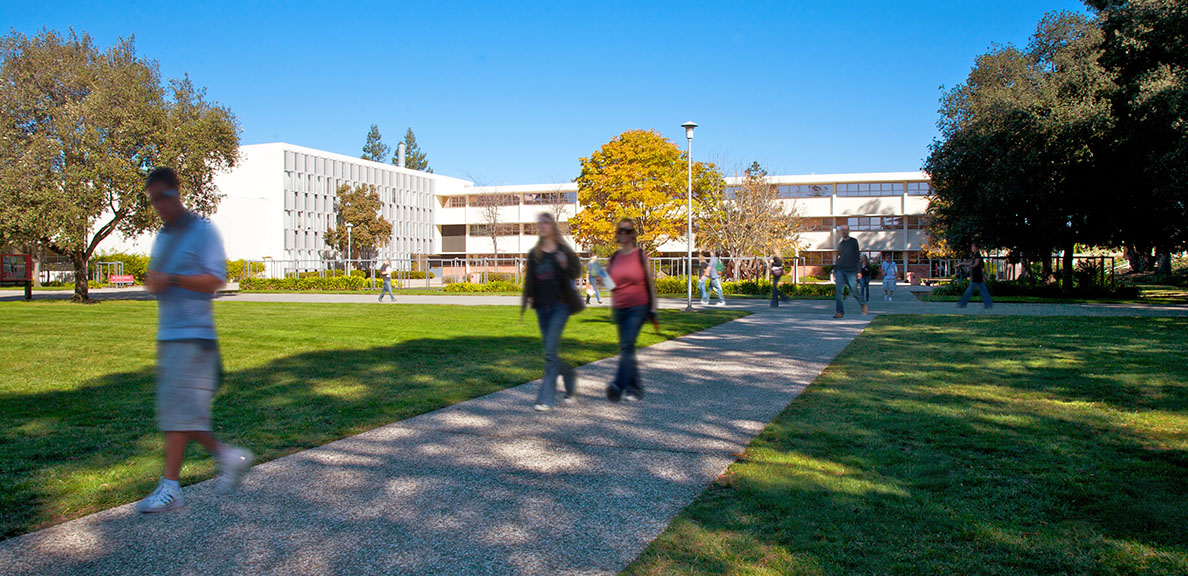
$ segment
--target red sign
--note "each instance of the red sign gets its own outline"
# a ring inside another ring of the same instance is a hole
[[[32,276],[33,268],[31,255],[21,254],[6,254],[0,256],[0,282],[27,282],[32,280]]]
[[[134,284],[134,275],[111,275],[109,278],[109,282],[113,284]]]

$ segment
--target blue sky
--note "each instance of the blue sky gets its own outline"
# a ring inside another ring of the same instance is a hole
[[[963,82],[975,57],[995,43],[1024,43],[1044,11],[1085,9],[1080,2],[1068,0],[830,1],[787,0],[780,2],[391,2],[342,6],[327,3],[173,2],[3,2],[0,21],[19,32],[34,33],[44,27],[86,30],[103,45],[134,34],[140,54],[158,60],[166,77],[186,74],[240,117],[243,144],[281,141],[353,155],[360,154],[367,128],[375,122],[392,146],[411,125],[436,172],[494,185],[567,181],[578,175],[578,160],[626,129],[657,129],[684,147],[682,121],[697,121],[694,159],[717,161],[730,171],[757,159],[776,174],[918,170],[935,134],[940,87]]]

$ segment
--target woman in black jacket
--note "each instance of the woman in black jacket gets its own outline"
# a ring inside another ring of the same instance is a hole
[[[565,402],[571,402],[576,399],[576,376],[574,371],[559,358],[559,348],[565,325],[570,315],[579,311],[583,307],[574,282],[581,274],[581,265],[577,256],[561,237],[556,221],[552,215],[545,213],[538,216],[539,240],[529,254],[526,267],[522,297],[522,311],[530,306],[535,310],[544,345],[545,373],[534,409],[543,412],[551,409],[555,403],[556,381],[558,375],[562,376],[566,391]]]

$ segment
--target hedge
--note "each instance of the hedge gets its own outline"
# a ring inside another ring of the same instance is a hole
[[[1066,294],[1058,284],[1026,281],[997,281],[989,277],[986,283],[991,296],[1017,296],[1051,298],[1071,297],[1076,298],[1134,298],[1139,296],[1139,288],[1129,285],[1105,285],[1097,284],[1076,286],[1070,294]],[[969,281],[964,279],[949,282],[933,288],[932,294],[940,296],[961,296],[969,285]]]
[[[460,282],[447,284],[442,291],[450,293],[485,292],[518,292],[522,290],[522,286],[513,282],[505,281],[495,281],[482,284],[483,283]]]
[[[240,289],[245,290],[314,291],[322,290],[327,291],[362,291],[367,289],[367,282],[364,278],[356,276],[339,276],[323,278],[312,277],[306,278],[245,278],[240,283]]]
[[[771,295],[771,282],[765,278],[756,280],[726,281],[721,284],[726,295]],[[835,286],[827,284],[795,284],[786,281],[780,283],[780,291],[790,296],[833,296]],[[657,293],[665,295],[685,295],[687,288],[685,276],[671,276],[657,279]],[[694,281],[694,294],[699,296],[698,281]]]

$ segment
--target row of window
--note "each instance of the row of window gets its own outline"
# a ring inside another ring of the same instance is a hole
[[[473,224],[469,225],[441,225],[441,233],[444,238],[450,238],[466,236],[477,237],[491,237],[491,226],[486,224]],[[518,235],[535,236],[539,235],[539,228],[536,222],[530,223],[501,223],[496,225],[497,236],[514,236]],[[563,235],[570,235],[569,222],[559,222],[558,227]]]
[[[913,182],[909,183],[895,182],[885,183],[862,183],[840,184],[836,185],[836,194],[840,197],[864,197],[897,196],[904,194],[916,196],[926,196],[932,192],[927,182]],[[811,185],[775,185],[778,197],[783,199],[800,198],[831,197],[834,193],[835,187],[831,184],[813,184]],[[728,186],[725,191],[725,197],[732,200],[742,188],[739,186]]]
[[[445,198],[443,207],[452,208],[498,206],[541,205],[577,204],[577,192],[545,192],[543,193],[535,193],[513,194],[509,193],[462,196],[453,196]]]
[[[868,251],[862,253],[874,262],[888,259],[893,259],[897,264],[903,265],[905,256],[908,264],[918,264],[928,262],[927,258],[922,251]],[[799,254],[804,260],[804,264],[808,266],[819,266],[834,265],[836,253],[832,251],[804,251]]]
[[[289,172],[299,172],[378,186],[406,189],[418,192],[432,193],[432,179],[406,173],[394,166],[389,169],[360,163],[329,159],[324,157],[290,151],[285,152],[285,170]]]
[[[332,249],[324,242],[324,236],[322,232],[294,230],[290,229],[285,231],[285,251],[309,251],[317,253],[321,251]],[[381,252],[410,253],[427,253],[432,244],[431,240],[424,238],[413,238],[405,236],[393,238],[388,246],[380,249]]]
[[[926,229],[928,224],[928,216],[921,216],[911,215],[907,216],[838,217],[808,218],[801,219],[805,231],[815,232],[830,231],[841,225],[847,225],[853,231],[900,230],[906,229],[911,230]]]

